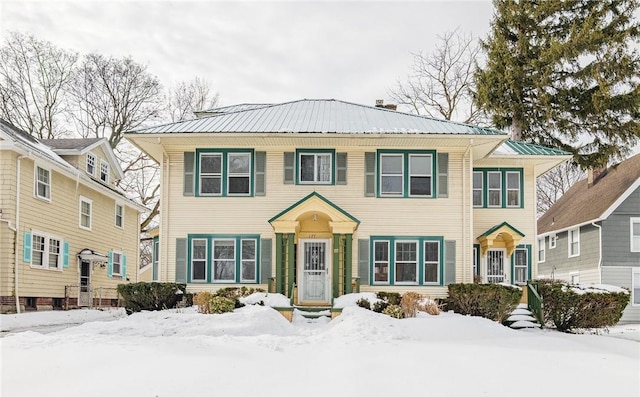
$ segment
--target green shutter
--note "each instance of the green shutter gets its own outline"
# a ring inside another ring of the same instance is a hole
[[[113,274],[113,253],[112,251],[108,251],[108,263],[107,274],[109,278],[111,278]]]
[[[29,263],[31,263],[32,259],[32,236],[30,232],[25,231],[23,237],[23,261]]]
[[[194,180],[195,152],[184,152],[184,162],[183,193],[184,196],[194,196]]]
[[[445,241],[445,271],[444,284],[448,285],[456,282],[456,242],[453,240]]]
[[[187,239],[183,238],[176,238],[176,260],[175,283],[187,283]]]
[[[294,173],[295,153],[293,152],[284,152],[284,184],[294,184],[294,179],[295,171]]]
[[[266,152],[255,152],[255,193],[254,191],[255,196],[264,196],[266,192]]]
[[[272,239],[261,239],[260,248],[261,246],[260,267],[260,278],[259,283],[268,283],[271,277],[272,265]]]
[[[336,153],[336,184],[341,185],[347,185],[347,153]]]
[[[62,258],[63,260],[63,268],[68,268],[69,266],[69,243],[65,241],[64,243],[63,241],[63,254]]]
[[[369,271],[370,267],[369,254],[369,239],[358,239],[358,274],[360,281],[360,285],[370,285],[370,275]]]
[[[365,196],[375,196],[375,183],[376,179],[375,166],[375,152],[365,152]]]
[[[438,177],[437,181],[438,185],[437,187],[438,191],[438,197],[448,197],[448,165],[449,157],[448,153],[438,153],[437,156]]]
[[[123,279],[126,279],[126,266],[127,258],[126,254],[123,253],[121,256],[121,274]]]

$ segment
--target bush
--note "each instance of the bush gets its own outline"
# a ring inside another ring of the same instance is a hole
[[[215,295],[209,292],[204,291],[196,294],[193,299],[194,303],[198,308],[198,312],[205,314],[220,314],[233,311],[236,307],[238,300],[222,296]]]
[[[447,305],[448,309],[460,314],[484,317],[496,321],[503,322],[517,306],[522,296],[522,292],[520,288],[495,284],[449,284],[448,291]]]
[[[419,294],[415,292],[407,292],[402,295],[401,302],[401,306],[403,310],[404,316],[406,318],[416,317],[416,312],[418,308],[419,302],[421,298]]]
[[[382,291],[377,293],[377,298],[382,300],[386,302],[390,305],[400,305],[401,303],[401,296],[399,293],[393,292],[386,292]]]
[[[372,308],[373,311],[377,313],[383,313],[383,312],[389,305],[389,303],[385,301],[381,300],[380,300],[376,302],[375,302]]]
[[[239,300],[239,298],[248,296],[256,292],[266,292],[261,289],[252,288],[248,288],[245,286],[240,287],[229,287],[220,289],[213,295],[221,297],[228,298],[234,301],[235,308],[239,308],[245,306]]]
[[[543,300],[543,311],[545,322],[551,322],[559,331],[566,332],[579,328],[599,328],[614,325],[620,320],[623,311],[629,302],[630,294],[626,292],[613,292],[592,288],[584,290],[577,286],[573,286],[557,281],[542,280],[538,282],[540,294]]]
[[[397,305],[388,305],[382,312],[382,314],[388,315],[392,317],[392,318],[401,319],[404,317],[404,312],[401,306]]]
[[[123,298],[124,306],[127,314],[131,314],[135,312],[139,312],[143,310],[156,311],[175,307],[178,301],[182,299],[186,291],[186,284],[150,282],[152,283],[142,282],[138,283],[120,284],[117,287],[118,292]]]
[[[202,292],[197,292],[193,298],[193,302],[197,307],[199,312],[205,314],[210,314],[209,307],[209,303],[213,297],[213,294],[209,292],[204,291]]]
[[[356,302],[356,303],[359,307],[371,310],[371,306],[369,301],[365,298],[362,298],[357,301]]]
[[[426,299],[426,300],[421,301],[418,306],[418,310],[424,312],[425,312],[431,315],[439,315],[441,312],[440,308],[436,302],[430,299]]]

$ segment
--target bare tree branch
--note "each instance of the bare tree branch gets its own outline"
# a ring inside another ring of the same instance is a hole
[[[187,81],[182,81],[168,90],[168,100],[167,113],[171,122],[175,122],[195,118],[194,112],[209,109],[214,107],[218,104],[219,97],[218,93],[213,94],[209,82],[196,76],[193,80]]]

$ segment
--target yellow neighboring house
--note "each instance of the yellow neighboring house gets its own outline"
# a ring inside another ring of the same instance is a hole
[[[570,158],[567,152],[511,141],[503,131],[397,112],[380,103],[375,107],[334,100],[302,100],[276,104],[246,104],[198,112],[199,119],[140,129],[126,133],[126,138],[160,163],[162,175],[161,216],[153,270],[157,280],[186,282],[190,291],[212,290],[232,286],[256,287],[285,294],[299,305],[329,305],[335,297],[354,291],[414,291],[437,298],[446,296],[449,283],[472,283],[476,277],[485,282],[522,284],[536,276],[536,177]]]
[[[29,310],[44,310],[79,307],[106,306],[117,304],[117,284],[139,281],[139,217],[144,208],[126,197],[115,185],[115,181],[122,178],[122,171],[107,140],[103,138],[86,139],[39,140],[0,119],[0,303],[2,313]]]

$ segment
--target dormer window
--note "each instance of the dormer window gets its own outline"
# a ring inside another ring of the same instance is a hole
[[[95,155],[91,153],[88,153],[86,159],[86,172],[91,175],[95,175],[95,171],[96,159]]]
[[[101,161],[100,168],[100,180],[101,180],[106,183],[109,183],[109,166],[107,162]]]

